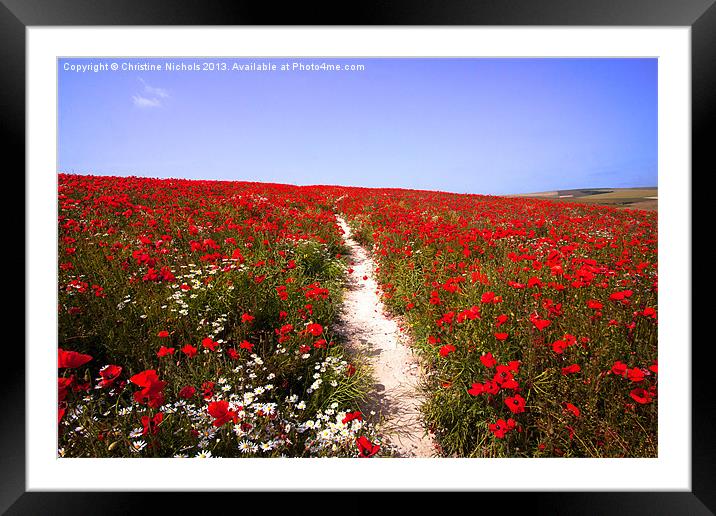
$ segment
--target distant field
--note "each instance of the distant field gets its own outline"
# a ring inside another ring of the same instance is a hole
[[[524,197],[546,199],[568,202],[590,203],[607,205],[625,208],[658,211],[658,187],[640,187],[638,188],[592,188],[565,190],[512,195],[512,197]]]

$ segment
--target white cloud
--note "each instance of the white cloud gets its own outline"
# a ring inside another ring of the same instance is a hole
[[[154,87],[148,84],[140,77],[139,80],[144,86],[144,92],[149,95],[156,97],[165,98],[169,97],[168,91],[162,88]]]
[[[161,105],[160,99],[153,98],[149,98],[143,97],[139,95],[134,95],[132,98],[134,105],[141,108],[160,107]]]
[[[141,77],[138,78],[144,87],[143,93],[132,96],[132,98],[134,105],[141,108],[161,107],[162,103],[160,99],[164,99],[169,98],[169,93],[164,88],[154,87],[145,82]]]

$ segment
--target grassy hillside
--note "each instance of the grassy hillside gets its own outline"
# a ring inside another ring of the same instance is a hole
[[[589,203],[633,209],[641,209],[653,211],[658,210],[658,187],[639,187],[637,188],[587,188],[511,195],[511,197],[525,197],[570,202]]]

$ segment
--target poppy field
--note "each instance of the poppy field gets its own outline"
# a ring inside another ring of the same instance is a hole
[[[410,190],[93,176],[58,174],[58,454],[64,457],[379,457],[392,455],[380,436],[380,422],[363,408],[372,385],[371,370],[344,347],[336,323],[351,263],[336,216],[346,219],[356,239],[371,253],[383,301],[392,313],[401,317],[425,371],[423,419],[442,457],[653,457],[657,455],[658,361],[657,213],[575,203]]]

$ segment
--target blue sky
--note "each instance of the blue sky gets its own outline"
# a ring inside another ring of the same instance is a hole
[[[357,186],[413,188],[471,193],[506,194],[586,187],[657,186],[657,59],[299,59],[292,58],[216,59],[208,61],[226,63],[227,71],[166,71],[166,63],[200,64],[206,59],[94,59],[59,59],[58,171],[85,174],[260,181],[299,184],[336,184]],[[295,70],[292,63],[364,64],[363,71]],[[240,71],[232,68],[253,63],[276,64],[275,71]],[[125,63],[161,65],[162,70],[121,70]],[[103,64],[107,70],[77,71],[70,68]]]

